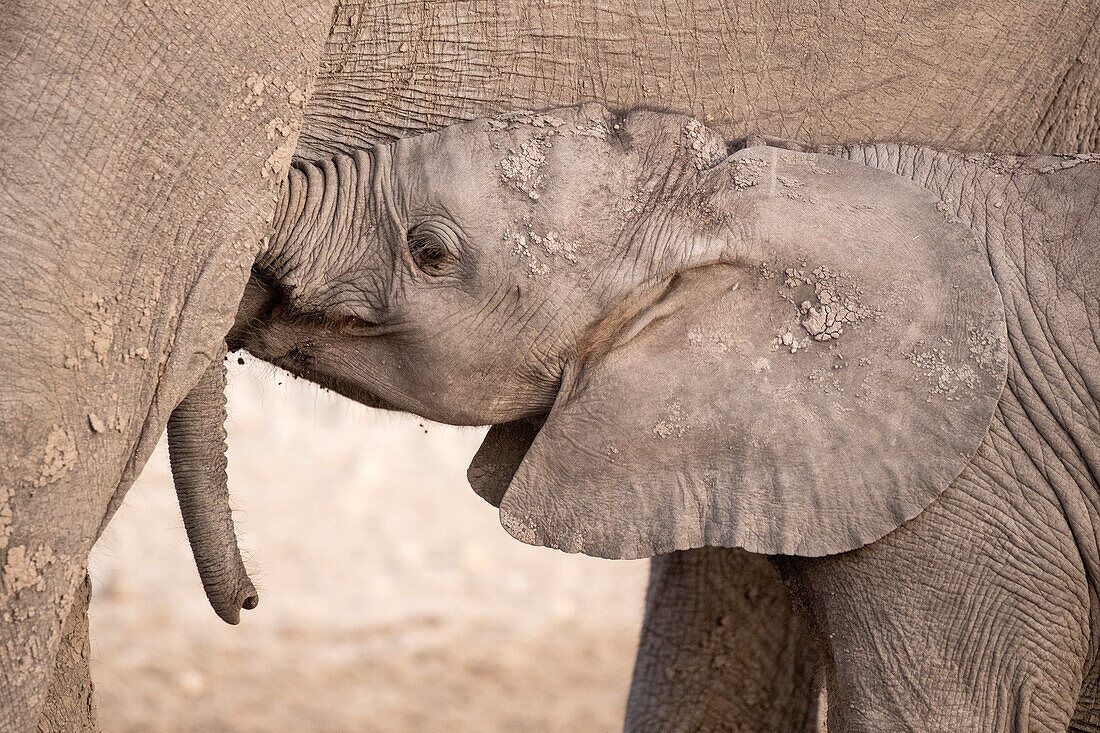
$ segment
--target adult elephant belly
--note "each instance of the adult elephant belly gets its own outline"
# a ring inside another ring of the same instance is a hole
[[[560,2],[440,0],[413,5],[340,2],[295,154],[312,160],[466,120],[515,110],[540,109],[593,101],[622,109],[645,106],[693,114],[732,140],[753,132],[827,144],[868,139],[902,139],[949,148],[1022,152],[1078,152],[1096,145],[1100,131],[1100,33],[1094,6],[1040,2],[1017,7],[985,0],[962,11],[935,3],[882,3],[861,13],[858,25],[839,7],[801,0],[738,7],[700,0],[685,3],[564,0]],[[728,549],[683,552],[655,560],[628,715],[628,729],[698,729],[737,719],[746,730],[810,730],[816,723],[815,645],[767,559]],[[499,430],[493,435],[500,465],[509,470],[508,445],[526,438]],[[493,497],[493,477],[481,474],[480,494]]]
[[[1075,153],[1093,149],[1100,141],[1100,12],[1096,3],[977,1],[964,7],[929,1],[876,3],[855,13],[847,5],[806,0],[730,4],[708,0],[624,2],[620,0],[494,0],[440,0],[394,5],[345,0],[339,3],[298,154],[310,158],[516,109],[561,107],[592,100],[620,110],[642,106],[692,114],[730,140],[752,132],[817,143],[900,140],[942,148],[1020,153]]]

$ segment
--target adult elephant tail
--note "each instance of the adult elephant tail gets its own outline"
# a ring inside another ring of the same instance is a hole
[[[219,617],[231,625],[239,623],[241,609],[251,610],[258,605],[258,594],[243,565],[230,509],[226,467],[226,368],[223,358],[217,358],[209,366],[199,382],[173,411],[167,425],[171,469],[187,535],[208,600]],[[237,348],[238,336],[269,303],[269,290],[260,278],[252,277],[246,289],[233,328],[227,337],[227,350]]]

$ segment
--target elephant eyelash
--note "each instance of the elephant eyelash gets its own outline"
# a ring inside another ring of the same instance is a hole
[[[409,250],[415,264],[422,270],[431,274],[441,274],[444,265],[449,257],[449,253],[443,245],[429,237],[417,237],[409,240]]]
[[[457,263],[457,238],[449,227],[440,222],[429,220],[410,229],[405,240],[410,258],[417,269],[431,276],[438,277],[451,273]]]

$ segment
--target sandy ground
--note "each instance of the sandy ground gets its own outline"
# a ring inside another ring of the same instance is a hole
[[[93,553],[92,650],[101,721],[104,731],[613,731],[620,727],[640,619],[647,563],[606,561],[521,545],[500,529],[495,511],[471,492],[463,473],[484,432],[373,412],[250,360],[230,367],[230,483],[247,563],[261,592],[261,603],[234,628],[221,623],[206,604],[187,544],[171,485],[166,448],[161,444]]]

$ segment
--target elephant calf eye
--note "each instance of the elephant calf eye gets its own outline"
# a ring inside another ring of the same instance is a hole
[[[446,274],[452,271],[456,262],[454,234],[446,227],[436,222],[426,222],[416,226],[407,233],[407,246],[411,259],[417,268],[428,275],[438,276]]]

